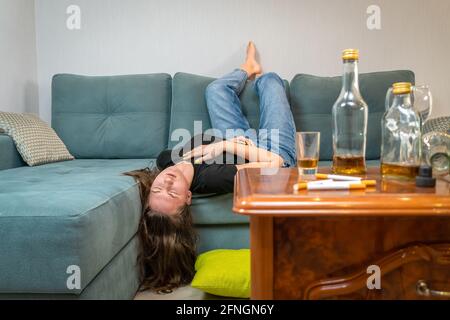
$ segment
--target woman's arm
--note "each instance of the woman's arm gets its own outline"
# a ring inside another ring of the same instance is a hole
[[[278,155],[274,153],[258,147],[254,145],[246,145],[229,141],[225,141],[225,150],[227,153],[234,154],[249,161],[250,164],[255,163],[265,163],[267,165],[275,167],[281,167],[284,162],[282,158]]]
[[[280,168],[283,166],[275,162],[251,162],[253,163],[248,163],[240,165],[236,165],[236,167],[239,171],[240,170],[248,168]]]
[[[262,164],[256,167],[281,167],[284,162],[281,156],[274,153],[250,144],[245,145],[237,142],[224,140],[216,143],[200,146],[187,153],[183,157],[184,161],[195,157],[195,162],[199,163],[213,159],[225,152],[236,155],[249,161],[251,163],[243,166],[250,167],[251,164],[260,163]],[[255,165],[251,166],[255,168]]]

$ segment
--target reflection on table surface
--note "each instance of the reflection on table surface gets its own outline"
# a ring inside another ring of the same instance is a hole
[[[385,194],[413,194],[417,195],[424,194],[442,196],[450,196],[450,176],[441,177],[437,177],[437,183],[435,188],[417,188],[414,180],[384,179],[380,176],[378,167],[370,167],[366,175],[360,176],[364,179],[377,181],[376,187],[369,187],[364,190],[358,190],[348,191],[344,190],[332,191],[313,191],[303,190],[295,192],[292,187],[300,181],[314,180],[313,178],[303,177],[299,177],[297,169],[247,169],[246,177],[251,187],[251,194],[256,195],[287,195],[305,197],[317,196],[326,197],[330,196],[334,197],[339,196],[357,196],[366,195],[371,196]],[[320,168],[320,173],[331,173],[330,168]]]

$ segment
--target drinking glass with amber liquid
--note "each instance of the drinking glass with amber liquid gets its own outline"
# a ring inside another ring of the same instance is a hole
[[[359,85],[359,75],[358,71],[359,51],[355,49],[348,49],[343,51],[342,60],[343,58],[344,70],[342,80],[342,89],[340,94],[332,109],[333,152],[333,173],[354,175],[363,174],[366,172],[365,154],[366,150],[366,142],[368,111],[368,107],[360,92]]]
[[[413,179],[417,176],[421,162],[421,118],[419,113],[413,107],[411,96],[412,83],[395,83],[393,87],[394,98],[391,106],[386,112],[382,120],[382,135],[381,158],[381,173],[384,178]]]
[[[299,132],[296,137],[297,151],[297,165],[299,172],[299,177],[307,176],[316,175],[319,161],[320,149],[320,132]]]

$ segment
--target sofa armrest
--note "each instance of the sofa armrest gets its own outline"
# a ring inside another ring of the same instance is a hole
[[[13,141],[8,135],[2,134],[0,132],[0,170],[4,170],[19,167],[26,165],[19,154]]]

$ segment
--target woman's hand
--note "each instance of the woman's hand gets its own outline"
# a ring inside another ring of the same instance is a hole
[[[251,139],[247,138],[244,136],[239,136],[229,140],[232,142],[244,145],[255,146],[255,145]]]
[[[195,159],[194,163],[198,164],[210,160],[214,159],[217,157],[222,155],[226,150],[226,145],[227,141],[222,141],[214,143],[207,145],[203,145],[195,148],[183,155],[183,160],[189,160],[193,158]]]

